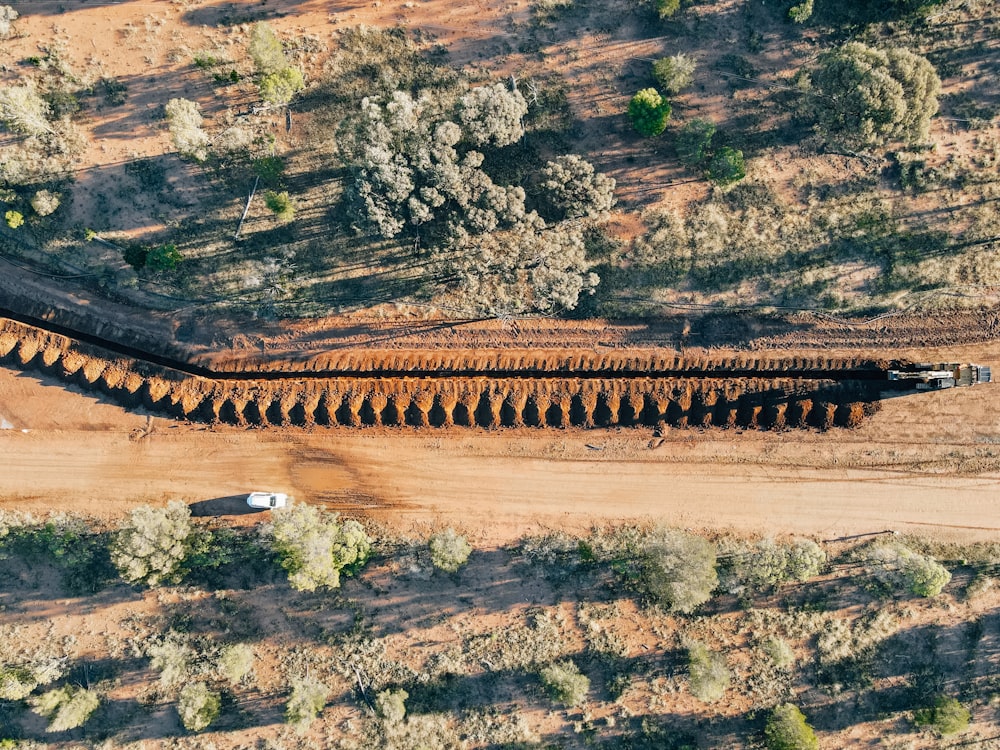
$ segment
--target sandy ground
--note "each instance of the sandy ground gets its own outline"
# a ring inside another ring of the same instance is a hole
[[[0,431],[0,508],[39,511],[68,510],[113,517],[140,503],[182,499],[211,514],[239,514],[237,495],[256,489],[275,489],[352,514],[364,514],[408,531],[446,524],[458,525],[482,542],[508,542],[528,530],[557,527],[573,530],[636,519],[665,522],[681,526],[765,533],[795,532],[825,539],[892,529],[970,540],[992,538],[1000,528],[1000,513],[995,500],[1000,481],[1000,421],[992,407],[997,385],[892,399],[858,430],[759,432],[675,430],[663,441],[651,441],[648,430],[592,431],[513,431],[374,429],[248,430],[181,423],[130,412],[37,375],[0,369],[0,416],[9,427]]]

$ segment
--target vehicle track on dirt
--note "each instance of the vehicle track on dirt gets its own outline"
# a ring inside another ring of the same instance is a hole
[[[767,428],[852,426],[878,409],[878,392],[886,363],[861,358],[710,356],[689,358],[657,350],[592,353],[484,352],[342,353],[339,367],[319,370],[218,370],[150,353],[51,324],[31,325],[10,315],[0,320],[0,361],[22,369],[36,369],[106,395],[125,406],[143,408],[185,419],[250,426],[368,426],[590,427],[655,425]]]

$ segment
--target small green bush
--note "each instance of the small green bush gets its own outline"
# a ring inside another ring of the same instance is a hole
[[[685,124],[678,134],[675,143],[678,157],[685,166],[694,167],[703,163],[709,156],[711,145],[711,141],[716,131],[716,126],[711,121],[700,119],[694,119]]]
[[[270,191],[265,192],[265,203],[281,222],[289,222],[293,220],[295,215],[295,206],[287,191],[278,192]]]
[[[330,691],[329,687],[314,677],[308,676],[291,680],[292,692],[286,705],[285,720],[299,733],[305,732],[326,704]]]
[[[796,23],[803,23],[811,18],[814,8],[814,0],[803,0],[803,2],[795,5],[790,8],[788,14],[789,19]]]
[[[8,210],[5,214],[5,220],[9,228],[16,229],[24,224],[24,218],[22,214],[15,210]]]
[[[221,650],[216,667],[219,674],[233,686],[237,686],[253,672],[254,654],[252,647],[245,643],[229,644]]]
[[[205,682],[198,682],[185,685],[181,690],[179,695],[178,710],[182,723],[187,730],[197,732],[204,730],[217,718],[220,711],[221,703],[219,695],[209,689]]]
[[[964,731],[970,722],[971,714],[958,700],[952,697],[943,695],[938,697],[932,707],[918,710],[914,714],[914,722],[920,726],[930,726],[943,736],[947,736]]]
[[[174,244],[165,244],[153,248],[148,251],[145,260],[145,265],[155,271],[164,271],[173,270],[182,261],[182,256]]]
[[[653,74],[666,94],[674,95],[687,88],[693,83],[693,77],[696,66],[694,59],[683,53],[679,53],[670,57],[662,58],[653,63]]]
[[[655,0],[655,5],[658,16],[662,19],[665,19],[673,16],[680,9],[680,0]]]
[[[692,695],[701,700],[708,703],[721,700],[730,682],[731,677],[724,655],[712,652],[702,643],[694,642],[688,646],[688,660],[690,687]]]
[[[455,573],[466,563],[472,551],[471,547],[465,537],[458,534],[450,527],[431,536],[429,543],[432,564],[437,568],[446,572]]]
[[[769,750],[818,750],[819,742],[813,730],[806,721],[805,717],[796,706],[788,703],[778,706],[774,709],[767,723],[765,730],[765,741]]]
[[[744,157],[742,151],[727,147],[723,147],[717,151],[710,161],[708,169],[709,178],[718,185],[727,186],[739,181],[746,176]]]
[[[636,131],[645,136],[650,137],[657,136],[664,131],[671,113],[671,106],[667,100],[660,95],[655,88],[645,88],[636,93],[631,100],[628,109],[628,113]]]
[[[540,670],[539,675],[543,684],[554,700],[568,707],[572,707],[580,704],[585,700],[590,687],[590,681],[585,675],[581,674],[574,662],[568,661],[550,665]]]

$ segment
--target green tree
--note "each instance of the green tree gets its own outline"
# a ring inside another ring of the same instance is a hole
[[[185,572],[185,560],[194,551],[199,535],[190,520],[190,510],[183,502],[174,500],[163,509],[144,505],[132,510],[126,522],[120,527],[111,544],[111,559],[125,581],[155,586],[164,583],[175,583],[180,581]]]
[[[281,41],[271,26],[265,22],[257,22],[252,27],[248,51],[259,73],[266,76],[283,70],[289,66],[284,53]]]
[[[539,185],[542,201],[549,209],[546,215],[557,220],[583,218],[597,218],[609,212],[614,204],[615,180],[595,170],[592,164],[578,155],[565,155],[547,163],[541,171],[542,180]]]
[[[280,106],[289,103],[296,93],[300,92],[306,87],[302,73],[298,68],[290,66],[281,70],[262,76],[260,83],[260,90],[261,98],[267,103]]]
[[[295,206],[287,191],[283,191],[279,193],[274,191],[267,191],[265,194],[265,203],[281,222],[289,222],[293,220],[295,215]]]
[[[682,52],[672,56],[659,59],[653,63],[653,74],[662,89],[666,94],[675,95],[692,85],[694,73],[696,69],[696,63],[694,59]]]
[[[814,0],[802,0],[804,1],[789,8],[788,16],[791,21],[798,23],[804,23],[811,17],[814,9]]]
[[[66,686],[45,693],[29,701],[35,713],[50,720],[46,732],[62,732],[82,726],[99,706],[100,700],[97,692],[76,686]]]
[[[458,534],[451,528],[447,528],[431,536],[429,542],[430,553],[432,564],[437,568],[446,572],[455,573],[466,563],[473,549],[465,537]]]
[[[673,16],[680,9],[680,0],[655,0],[655,7],[658,15],[662,20]]]
[[[695,167],[703,163],[709,156],[711,145],[711,141],[716,131],[716,125],[710,121],[702,119],[694,119],[685,124],[679,132],[675,143],[679,159],[685,166]]]
[[[949,696],[942,695],[937,697],[932,707],[918,710],[914,712],[914,721],[920,726],[932,726],[942,737],[962,732],[967,728],[971,718],[971,713],[956,699]]]
[[[646,88],[636,93],[631,100],[628,109],[628,113],[636,131],[645,136],[650,137],[657,136],[664,131],[671,113],[671,104],[653,88]]]
[[[709,161],[708,170],[709,178],[718,185],[725,186],[733,184],[746,177],[745,165],[742,151],[726,147],[717,150]]]
[[[724,655],[710,651],[703,643],[693,642],[688,647],[688,663],[690,687],[692,695],[704,702],[715,702],[721,700],[730,682],[731,676]]]
[[[812,728],[806,721],[805,717],[797,707],[792,704],[786,703],[776,707],[769,718],[765,730],[765,741],[769,750],[818,750],[819,742]]]
[[[348,520],[340,524],[337,514],[329,514],[311,505],[294,504],[273,511],[271,528],[272,546],[282,566],[288,573],[290,585],[297,590],[312,591],[320,587],[339,588],[341,574],[353,572],[367,561],[371,548],[371,541],[358,521]]]
[[[8,226],[12,229],[16,229],[24,224],[24,218],[22,214],[15,210],[8,210],[5,214],[5,220]]]
[[[212,692],[204,682],[186,684],[180,691],[178,703],[178,711],[181,721],[185,728],[192,732],[199,732],[208,727],[219,715],[221,704],[219,693]]]
[[[145,257],[145,261],[144,265],[155,271],[165,271],[172,270],[183,260],[182,256],[174,244],[170,243],[149,249]]]
[[[172,139],[175,147],[181,155],[199,162],[205,161],[208,157],[209,136],[202,128],[203,120],[199,105],[195,102],[181,98],[170,99],[167,104],[165,110]]]
[[[689,613],[708,600],[718,583],[716,568],[717,559],[715,545],[701,537],[672,529],[660,529],[650,535],[641,552],[638,584],[651,598],[674,612]]]
[[[574,662],[568,660],[563,662],[552,664],[541,669],[539,675],[542,683],[554,700],[568,707],[574,707],[585,701],[590,687],[590,679],[581,673]]]
[[[305,732],[326,704],[330,691],[329,687],[314,677],[307,676],[291,680],[292,692],[286,705],[285,720],[299,733]]]
[[[877,543],[868,549],[867,559],[875,579],[885,587],[895,590],[903,590],[915,596],[930,597],[938,595],[951,579],[951,574],[945,567],[932,558],[913,551],[901,542],[891,542]]]
[[[932,64],[928,60],[905,49],[880,50],[857,42],[850,42],[820,56],[811,76],[810,98],[820,131],[832,140],[856,147],[876,147],[894,139],[912,143],[925,141],[929,137],[930,121],[939,108],[937,98],[941,84]]]

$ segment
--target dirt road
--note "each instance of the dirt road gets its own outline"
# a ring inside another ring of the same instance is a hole
[[[405,531],[443,524],[460,525],[481,541],[506,542],[526,531],[554,527],[582,530],[593,524],[643,519],[696,528],[724,528],[763,533],[790,532],[829,538],[892,528],[966,539],[992,539],[1000,529],[1000,513],[995,500],[1000,483],[1000,425],[989,405],[998,390],[994,385],[893,399],[859,430],[756,432],[675,430],[662,441],[652,440],[648,430],[514,431],[376,429],[252,430],[178,422],[132,413],[41,376],[0,369],[0,457],[0,508],[37,511],[70,510],[112,517],[139,503],[182,499],[191,503],[235,496],[251,489],[285,489],[301,499],[388,522]],[[239,502],[213,506],[225,513],[238,511]]]

